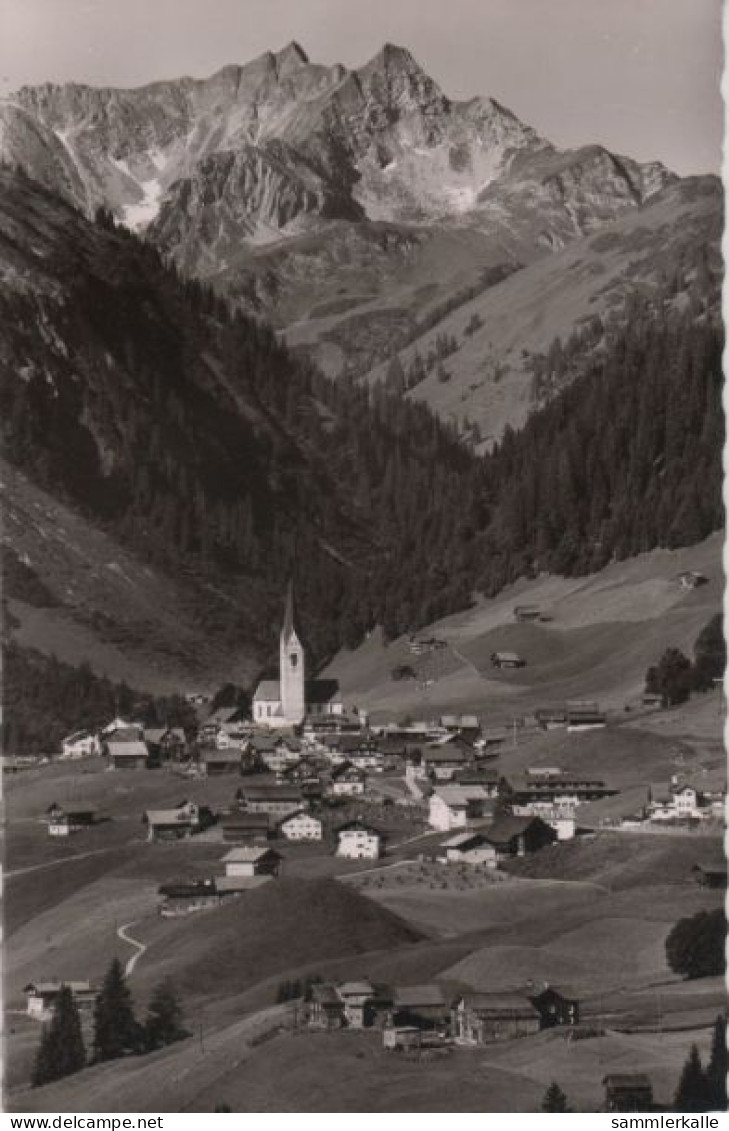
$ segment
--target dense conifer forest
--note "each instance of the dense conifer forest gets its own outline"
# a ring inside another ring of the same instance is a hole
[[[270,327],[235,310],[199,282],[180,279],[155,250],[100,213],[93,225],[39,189],[31,199],[6,170],[6,206],[46,250],[39,286],[3,290],[0,315],[7,330],[0,401],[5,456],[53,494],[70,502],[139,553],[172,571],[186,570],[223,586],[232,599],[225,630],[245,636],[271,655],[286,579],[295,567],[304,632],[319,661],[380,623],[389,638],[468,605],[477,590],[491,595],[516,578],[546,570],[571,575],[597,570],[610,561],[657,547],[694,544],[722,525],[721,331],[707,310],[633,300],[627,318],[606,330],[601,350],[587,353],[582,374],[535,411],[521,432],[508,431],[490,455],[478,456],[426,407],[386,382],[375,385],[344,378],[334,382],[286,349]]]

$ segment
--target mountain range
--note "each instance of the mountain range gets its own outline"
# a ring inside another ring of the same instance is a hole
[[[715,347],[721,276],[722,187],[715,177],[679,178],[658,163],[640,163],[593,145],[561,152],[492,98],[451,101],[405,49],[388,45],[359,70],[315,65],[295,43],[202,80],[185,78],[124,90],[48,84],[20,89],[0,106],[0,253],[4,442],[11,613],[19,641],[75,662],[85,656],[119,679],[141,671],[150,689],[169,690],[186,678],[221,683],[226,672],[246,683],[271,652],[280,599],[296,545],[310,636],[321,659],[381,623],[389,636],[464,606],[479,583],[492,587],[539,566],[537,550],[523,534],[515,541],[494,483],[518,490],[507,462],[484,464],[480,457],[575,382],[616,372],[615,351],[630,325],[650,325],[657,338],[693,318]],[[613,505],[608,498],[584,549],[588,523],[542,538],[541,560],[577,571],[600,567],[616,535],[596,538]],[[646,536],[651,544],[693,537],[684,517],[677,532],[666,519]],[[697,394],[696,427],[702,437],[715,392]],[[717,522],[713,501],[698,525],[703,536]],[[639,543],[641,517],[620,553]]]

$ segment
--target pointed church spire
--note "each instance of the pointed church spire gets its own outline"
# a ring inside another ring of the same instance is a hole
[[[284,620],[282,630],[282,639],[287,640],[296,633],[295,620],[295,609],[294,586],[293,576],[288,583]]]

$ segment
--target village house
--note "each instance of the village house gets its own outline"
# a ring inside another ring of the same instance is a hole
[[[152,841],[179,839],[192,836],[201,829],[201,809],[195,802],[186,801],[174,808],[163,810],[149,810],[145,812],[143,820],[147,825],[148,829],[147,840]]]
[[[149,768],[153,763],[146,745],[143,741],[139,740],[111,741],[106,743],[106,748],[113,770],[143,770]]]
[[[302,841],[323,840],[323,823],[321,819],[302,809],[290,814],[279,823],[279,830],[282,836],[289,840]]]
[[[464,832],[450,838],[442,843],[441,848],[445,850],[445,863],[452,864],[481,865],[492,868],[496,868],[498,862],[496,849],[482,832]]]
[[[539,606],[532,604],[519,605],[514,607],[513,612],[514,617],[517,622],[523,623],[540,620],[542,616]]]
[[[224,841],[232,843],[250,843],[269,839],[274,835],[271,826],[271,818],[267,812],[251,812],[247,810],[235,810],[223,816],[220,821]]]
[[[457,772],[465,768],[471,760],[467,751],[461,743],[451,739],[443,743],[429,747],[423,751],[421,762],[424,774],[437,782],[447,782],[453,780]]]
[[[536,814],[541,814],[540,806],[544,806],[546,811],[562,809],[572,813],[579,804],[600,799],[614,794],[618,791],[607,786],[603,780],[592,776],[573,772],[565,772],[553,767],[530,768],[525,776],[511,778],[512,800],[514,805],[531,807],[526,811]]]
[[[250,845],[231,849],[220,861],[225,864],[225,873],[227,877],[250,877],[264,875],[278,876],[282,861],[281,855],[273,849],[264,845]]]
[[[214,747],[202,749],[199,754],[198,764],[204,776],[217,776],[223,774],[241,774],[243,754],[239,748],[231,748],[225,749]]]
[[[380,831],[360,820],[353,820],[341,826],[337,831],[338,843],[336,851],[336,856],[358,859],[378,859],[382,853],[383,847],[383,837]]]
[[[447,832],[456,829],[465,829],[472,820],[482,820],[493,815],[494,809],[494,800],[490,790],[481,785],[443,785],[436,787],[429,801],[429,823],[434,830]]]
[[[520,816],[506,815],[498,818],[485,833],[490,844],[494,845],[499,861],[514,856],[524,856],[556,841],[556,833],[541,818],[534,816]]]
[[[720,861],[699,863],[693,866],[692,870],[698,883],[702,886],[717,889],[727,889],[727,863],[725,859]]]
[[[498,796],[501,788],[508,784],[499,771],[495,767],[481,765],[477,765],[457,772],[453,784],[466,787],[475,786],[481,786],[488,796],[494,798]]]
[[[208,910],[220,905],[220,897],[213,879],[198,880],[174,882],[164,884],[157,890],[163,898],[159,906],[159,914],[166,918],[181,917],[200,910]]]
[[[180,727],[158,727],[154,728],[146,728],[143,733],[143,738],[151,755],[159,761],[176,760],[182,759],[186,753],[187,743],[184,730]]]
[[[674,784],[668,789],[661,786],[649,786],[648,798],[645,808],[645,815],[650,822],[670,821],[681,822],[704,820],[712,815],[712,809],[701,791],[691,784],[685,782],[678,784]]]
[[[100,737],[102,744],[108,741],[134,741],[142,738],[144,729],[144,724],[136,721],[127,721],[118,716],[100,730]]]
[[[609,1074],[603,1078],[603,1085],[605,1089],[605,1110],[616,1112],[647,1112],[653,1110],[653,1089],[649,1078],[641,1073]]]
[[[679,573],[677,579],[681,588],[690,591],[708,583],[708,577],[697,571],[690,570]]]
[[[365,772],[368,771],[383,772],[385,760],[384,755],[380,750],[364,748],[349,753],[348,757],[349,763],[358,770]]]
[[[490,659],[492,666],[500,670],[518,669],[526,666],[526,662],[521,656],[516,653],[508,651],[497,651],[491,654]]]
[[[366,775],[348,762],[346,762],[332,770],[330,792],[335,796],[360,796],[365,793],[366,785]]]
[[[559,804],[545,801],[523,803],[513,802],[511,806],[513,816],[538,816],[553,829],[559,841],[563,841],[573,839],[577,830],[577,823],[575,813],[575,805],[563,802]]]
[[[254,748],[259,757],[261,763],[271,772],[280,773],[300,763],[302,755],[302,745],[292,738],[269,738],[267,742],[265,736],[256,736],[253,741]]]
[[[603,728],[606,724],[606,715],[595,702],[575,702],[566,704],[567,720],[567,732],[571,733]]]
[[[337,993],[344,1006],[344,1023],[350,1028],[362,1028],[371,1023],[371,1017],[368,1013],[368,1006],[375,995],[375,987],[367,980],[343,982],[337,986]]]
[[[546,982],[539,988],[533,985],[527,986],[526,995],[537,1010],[540,1016],[540,1027],[544,1029],[562,1026],[574,1026],[579,1024],[580,1014],[579,1002],[576,996],[564,989],[560,990]]]
[[[382,1029],[383,1047],[389,1050],[403,1050],[418,1049],[423,1046],[423,1030],[417,1026],[397,1026],[389,1024]]]
[[[393,987],[391,1022],[396,1026],[414,1026],[421,1029],[430,1029],[445,1025],[450,1014],[443,990],[434,984]]]
[[[308,1023],[312,1028],[328,1030],[341,1028],[344,1024],[344,1004],[334,985],[330,983],[314,983],[310,991],[310,1000],[308,1004]]]
[[[538,708],[535,712],[535,716],[538,726],[543,730],[548,731],[556,729],[565,728],[567,724],[567,711],[565,706],[560,707],[550,707]]]
[[[62,758],[78,758],[102,754],[102,745],[98,733],[87,730],[80,730],[62,739]]]
[[[81,1010],[93,1008],[98,991],[89,981],[49,981],[45,982],[31,982],[22,989],[27,998],[27,1013],[29,1017],[42,1022],[50,1020],[53,1014],[55,1004],[61,989],[65,986],[70,989],[76,1006]]]
[[[53,802],[46,812],[46,817],[49,836],[60,837],[65,837],[77,832],[84,828],[94,825],[98,819],[97,810],[93,807],[65,807]]]
[[[273,783],[269,784],[251,783],[244,784],[239,791],[241,805],[251,812],[267,813],[274,817],[283,817],[288,814],[307,807],[307,803],[300,786]]]
[[[474,992],[465,994],[457,999],[452,1010],[452,1026],[455,1039],[458,1043],[482,1045],[536,1034],[542,1028],[539,1010],[526,996],[517,992]]]

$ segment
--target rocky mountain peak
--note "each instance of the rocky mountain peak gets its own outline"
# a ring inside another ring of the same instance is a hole
[[[309,65],[310,61],[308,56],[299,43],[295,41],[291,41],[275,55],[276,67],[279,77],[283,77],[288,74],[305,66]]]

